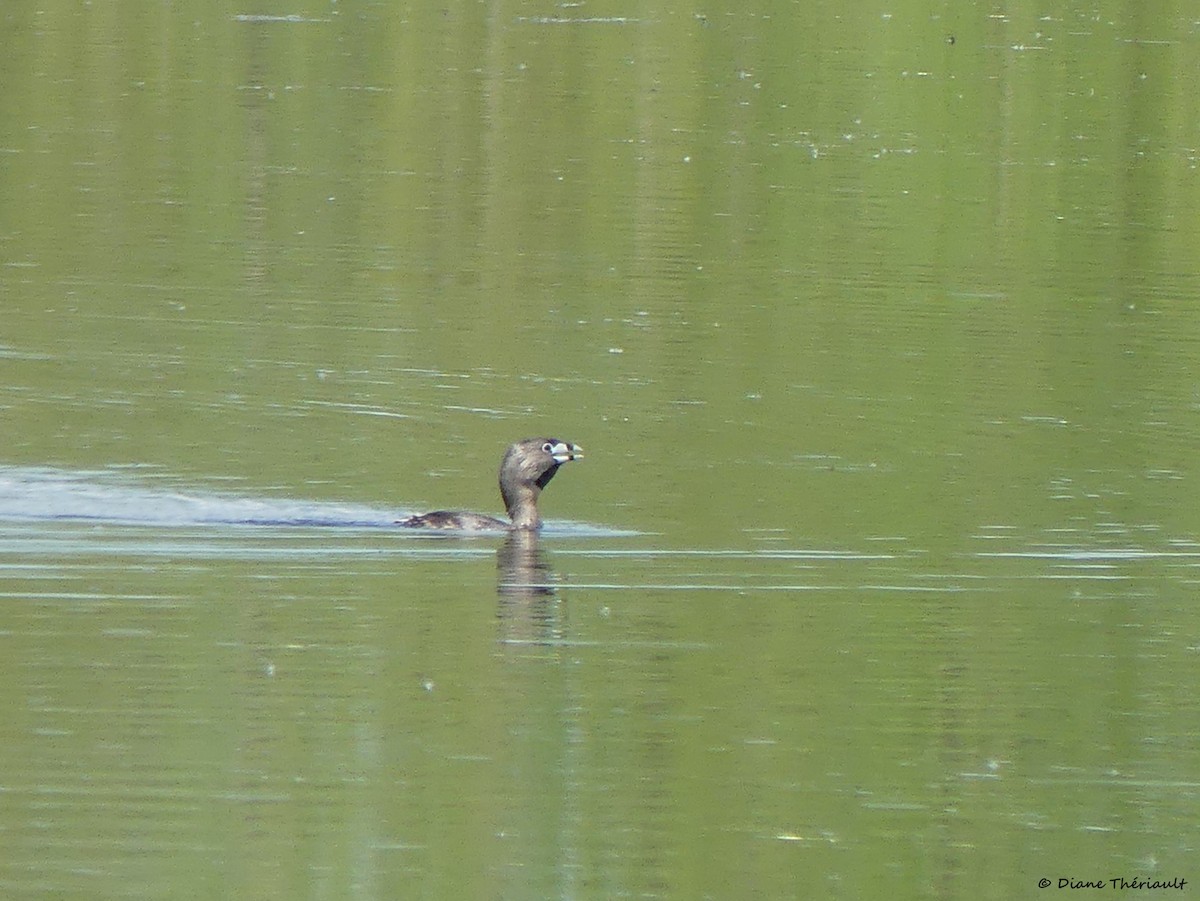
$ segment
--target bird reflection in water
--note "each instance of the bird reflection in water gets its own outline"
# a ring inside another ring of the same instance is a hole
[[[497,554],[498,583],[497,588],[502,643],[538,643],[561,641],[563,634],[555,575],[538,542],[538,533],[529,529],[510,532]]]

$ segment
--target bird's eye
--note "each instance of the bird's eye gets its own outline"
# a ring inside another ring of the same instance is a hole
[[[545,452],[549,454],[553,452],[553,445],[548,442],[543,444],[541,449]]]

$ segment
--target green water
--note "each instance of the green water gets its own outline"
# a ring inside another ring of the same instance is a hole
[[[1039,878],[1199,878],[1197,800],[1200,367],[1200,219],[1194,15],[1182,8],[868,4],[634,5],[585,4],[17,5],[0,13],[0,889],[7,898],[1009,898],[1034,896]],[[436,507],[499,512],[494,469],[507,442],[538,433],[586,447],[543,495],[550,531],[534,545],[421,537],[355,522]],[[343,528],[232,525],[246,509],[352,512]],[[177,511],[217,511],[205,525]]]

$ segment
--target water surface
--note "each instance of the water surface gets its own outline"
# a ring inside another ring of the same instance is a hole
[[[1117,3],[1059,10],[769,3],[726,9],[589,4],[146,9],[60,4],[5,12],[0,152],[0,888],[9,897],[515,898],[1027,897],[1041,878],[1189,878],[1196,855],[1198,494],[1198,214],[1190,18]],[[542,432],[582,443],[590,454],[546,490],[540,538],[425,536],[390,527],[405,514],[438,507],[498,511],[495,465],[509,441]]]

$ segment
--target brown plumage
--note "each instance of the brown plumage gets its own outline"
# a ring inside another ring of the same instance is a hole
[[[530,438],[510,445],[502,459],[499,472],[500,491],[511,522],[506,522],[498,518],[476,513],[440,510],[410,517],[396,524],[408,528],[449,529],[466,531],[493,530],[536,530],[542,525],[537,505],[540,494],[563,463],[579,459],[583,456],[582,447],[553,438]]]

